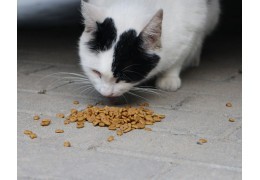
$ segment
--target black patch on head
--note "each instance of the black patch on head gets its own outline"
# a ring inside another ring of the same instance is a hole
[[[114,22],[112,18],[106,18],[103,22],[103,23],[96,22],[97,26],[97,29],[92,34],[93,37],[87,44],[90,49],[95,52],[105,51],[111,48],[113,43],[114,42],[116,41],[117,33]]]
[[[152,69],[156,66],[159,61],[160,57],[159,56],[155,54],[151,54],[147,53],[145,49],[142,48],[143,42],[140,36],[137,36],[137,34],[135,30],[128,30],[121,35],[119,40],[115,47],[113,63],[112,64],[112,71],[114,76],[117,80],[117,82],[121,81],[132,82],[136,82],[140,81],[145,78]]]

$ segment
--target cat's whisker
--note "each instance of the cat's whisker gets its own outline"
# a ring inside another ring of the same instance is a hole
[[[147,100],[145,101],[150,102],[148,99],[134,93],[129,91],[130,92],[126,92],[129,94],[142,99]]]
[[[160,93],[152,91],[147,90],[133,89],[134,91],[141,92],[145,93],[150,94],[161,96],[162,96]]]
[[[93,87],[89,87],[85,89],[79,93],[79,94],[83,95],[82,94],[87,91],[95,89]]]
[[[124,96],[126,95],[122,95],[122,96],[124,99],[127,105],[128,104],[129,104],[126,97]]]
[[[88,88],[93,86],[91,85],[83,85],[81,86],[73,91],[73,92],[77,92],[85,88]]]

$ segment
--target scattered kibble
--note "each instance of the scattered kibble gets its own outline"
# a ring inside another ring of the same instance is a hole
[[[107,140],[109,142],[113,141],[114,140],[114,136],[109,136]]]
[[[235,122],[235,119],[233,118],[229,118],[229,122]]]
[[[226,102],[226,107],[232,107],[232,103],[228,102],[227,104]]]
[[[64,125],[70,124],[70,120],[69,119],[65,119],[67,120],[64,120]]]
[[[29,130],[25,130],[24,133],[25,135],[29,135],[33,132]]]
[[[144,128],[144,130],[148,131],[152,131],[152,129],[150,128]]]
[[[40,116],[36,115],[32,118],[35,120],[39,120],[40,118]]]
[[[56,133],[64,133],[64,130],[60,129],[56,129],[55,132]]]
[[[24,134],[27,135],[32,139],[37,138],[37,135],[31,131],[30,130],[26,130],[25,129]]]
[[[43,119],[41,123],[41,126],[46,126],[50,125],[51,121],[50,119]]]
[[[32,139],[37,138],[37,135],[35,133],[31,133],[30,135],[29,133],[29,137]]]
[[[118,136],[122,136],[123,135],[123,131],[122,130],[118,130],[117,133]]]
[[[71,147],[71,143],[69,141],[65,141],[64,143],[64,147]]]
[[[84,126],[84,122],[77,122],[77,128],[83,128]]]
[[[66,116],[64,114],[60,113],[59,113],[55,116],[59,118],[64,118]]]
[[[73,104],[78,105],[79,103],[79,101],[74,101]]]
[[[199,139],[197,143],[198,144],[203,145],[201,144],[207,143],[207,140],[205,139]]]
[[[145,102],[146,103],[140,103],[139,106],[144,106],[149,107],[149,104]]]

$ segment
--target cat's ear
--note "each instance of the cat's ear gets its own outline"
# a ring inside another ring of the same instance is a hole
[[[81,12],[84,19],[85,31],[89,33],[94,32],[97,28],[97,22],[102,22],[104,19],[104,12],[103,8],[98,7],[93,5],[89,3],[87,3],[82,0],[81,3]]]
[[[153,50],[161,47],[161,40],[162,28],[163,14],[163,10],[161,9],[156,12],[156,13],[153,17],[145,27],[140,34],[141,39],[142,37],[143,43],[143,48],[151,50]]]

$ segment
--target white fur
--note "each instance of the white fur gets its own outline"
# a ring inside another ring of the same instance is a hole
[[[102,7],[102,14],[96,14],[100,21],[104,20],[107,16],[113,18],[117,31],[118,37],[125,31],[131,28],[140,33],[158,10],[163,8],[163,18],[161,42],[162,49],[155,51],[161,58],[156,68],[149,73],[146,79],[148,79],[156,75],[158,76],[156,86],[164,90],[175,91],[181,86],[181,80],[179,77],[181,70],[187,66],[199,65],[201,49],[205,38],[215,27],[218,21],[220,11],[219,0],[211,0],[209,4],[207,0],[89,0],[90,3],[98,7]],[[121,95],[131,89],[135,84],[125,83],[121,82],[116,84],[111,71],[111,65],[113,58],[113,48],[106,52],[98,55],[95,55],[89,51],[84,43],[90,38],[89,33],[83,32],[80,42],[80,49],[79,53],[81,60],[81,64],[83,69],[97,90],[102,94],[106,96],[116,96]],[[97,77],[90,69],[94,69],[100,71],[102,74],[102,78]],[[86,17],[87,9],[86,12],[82,12]]]

